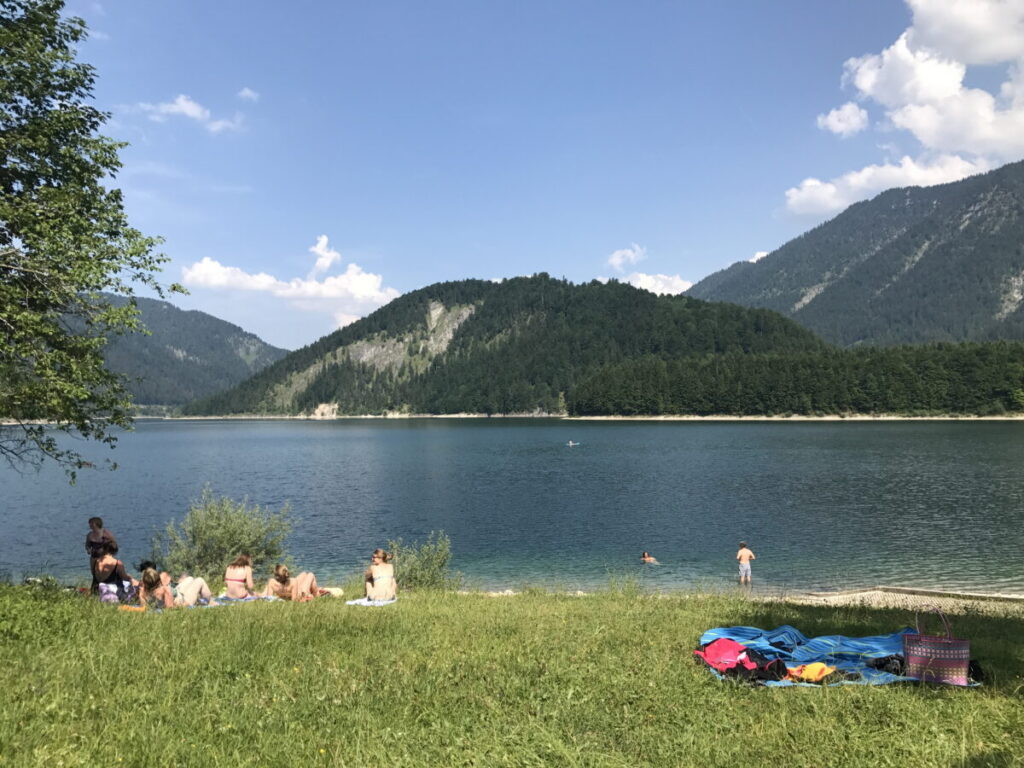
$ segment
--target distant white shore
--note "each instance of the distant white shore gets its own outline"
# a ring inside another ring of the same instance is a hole
[[[606,421],[645,422],[651,421],[706,422],[737,421],[799,422],[908,421],[1013,421],[1024,420],[1024,413],[995,416],[955,415],[909,416],[890,414],[869,415],[863,414],[808,416],[803,415],[771,416],[712,415],[704,416],[695,415],[601,416],[573,416],[554,414],[482,414],[466,413],[444,414],[420,414],[388,413],[373,415],[287,415],[241,414],[213,416],[138,416],[137,420],[151,419],[184,421],[199,420],[285,420],[308,421],[426,419],[544,419],[571,422]]]

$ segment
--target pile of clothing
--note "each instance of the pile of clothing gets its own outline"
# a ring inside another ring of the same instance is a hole
[[[702,635],[694,652],[695,657],[720,679],[737,679],[768,686],[864,684],[877,685],[914,680],[904,675],[903,635],[917,631],[908,627],[892,634],[855,638],[839,635],[832,635],[809,638],[792,626],[784,625],[770,631],[744,626],[723,627],[709,630]],[[977,685],[981,679],[981,669],[972,661],[971,672],[972,684]]]

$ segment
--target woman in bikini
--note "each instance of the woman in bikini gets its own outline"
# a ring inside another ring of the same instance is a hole
[[[305,602],[328,592],[319,588],[315,576],[312,572],[302,572],[293,578],[290,575],[289,569],[283,564],[278,564],[275,568],[274,575],[268,582],[263,595],[299,602]]]
[[[254,592],[254,586],[252,574],[252,562],[250,556],[246,554],[241,554],[227,567],[224,578],[226,597],[236,599],[240,599],[252,596]]]
[[[390,554],[382,549],[377,548],[371,557],[371,564],[365,572],[365,595],[368,600],[394,600],[397,592],[393,566],[390,562]]]
[[[151,610],[169,608],[174,607],[174,599],[171,587],[162,583],[160,573],[151,567],[142,572],[141,584],[139,590],[139,603],[144,607]]]

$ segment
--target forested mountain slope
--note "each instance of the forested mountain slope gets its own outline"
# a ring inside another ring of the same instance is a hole
[[[617,282],[576,285],[542,274],[496,282],[475,280],[439,283],[402,296],[363,319],[293,353],[233,389],[185,407],[186,414],[273,413],[292,414],[316,412],[362,414],[393,411],[419,413],[564,413],[568,392],[603,367],[642,357],[670,360],[719,354],[784,353],[823,350],[825,345],[811,333],[774,312],[706,302],[686,297],[660,296]]]
[[[112,337],[103,352],[108,369],[128,376],[127,386],[137,404],[162,405],[179,405],[218,392],[235,385],[286,355],[287,351],[267,344],[256,336],[230,323],[199,311],[184,311],[165,301],[137,297],[142,323],[151,335],[133,334]],[[109,296],[111,303],[124,302],[121,298]]]
[[[826,340],[844,346],[1003,339],[1024,340],[1024,161],[957,182],[933,187],[894,189],[852,206],[838,216],[786,244],[756,263],[741,262],[703,279],[686,293],[696,298],[772,309],[786,315]]]

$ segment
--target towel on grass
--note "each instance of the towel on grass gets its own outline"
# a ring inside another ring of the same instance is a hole
[[[846,674],[848,678],[827,685],[859,684],[864,685],[879,685],[913,680],[911,678],[895,675],[868,665],[870,660],[895,655],[901,655],[903,651],[903,634],[916,632],[909,627],[890,634],[856,638],[839,635],[832,635],[809,638],[792,626],[784,625],[768,631],[753,627],[739,626],[715,628],[704,633],[698,642],[701,647],[719,638],[729,638],[770,658],[781,659],[789,668],[821,662]],[[768,686],[814,685],[809,683],[786,680],[769,680],[762,683]],[[721,678],[719,673],[712,669],[712,673]]]
[[[397,598],[393,598],[389,600],[372,600],[366,597],[355,600],[346,601],[346,605],[351,605],[369,607],[381,607],[393,604],[397,601]]]
[[[243,598],[231,598],[224,595],[220,595],[210,602],[210,607],[217,605],[230,605],[258,601],[273,601],[279,599],[272,596],[251,595]]]

